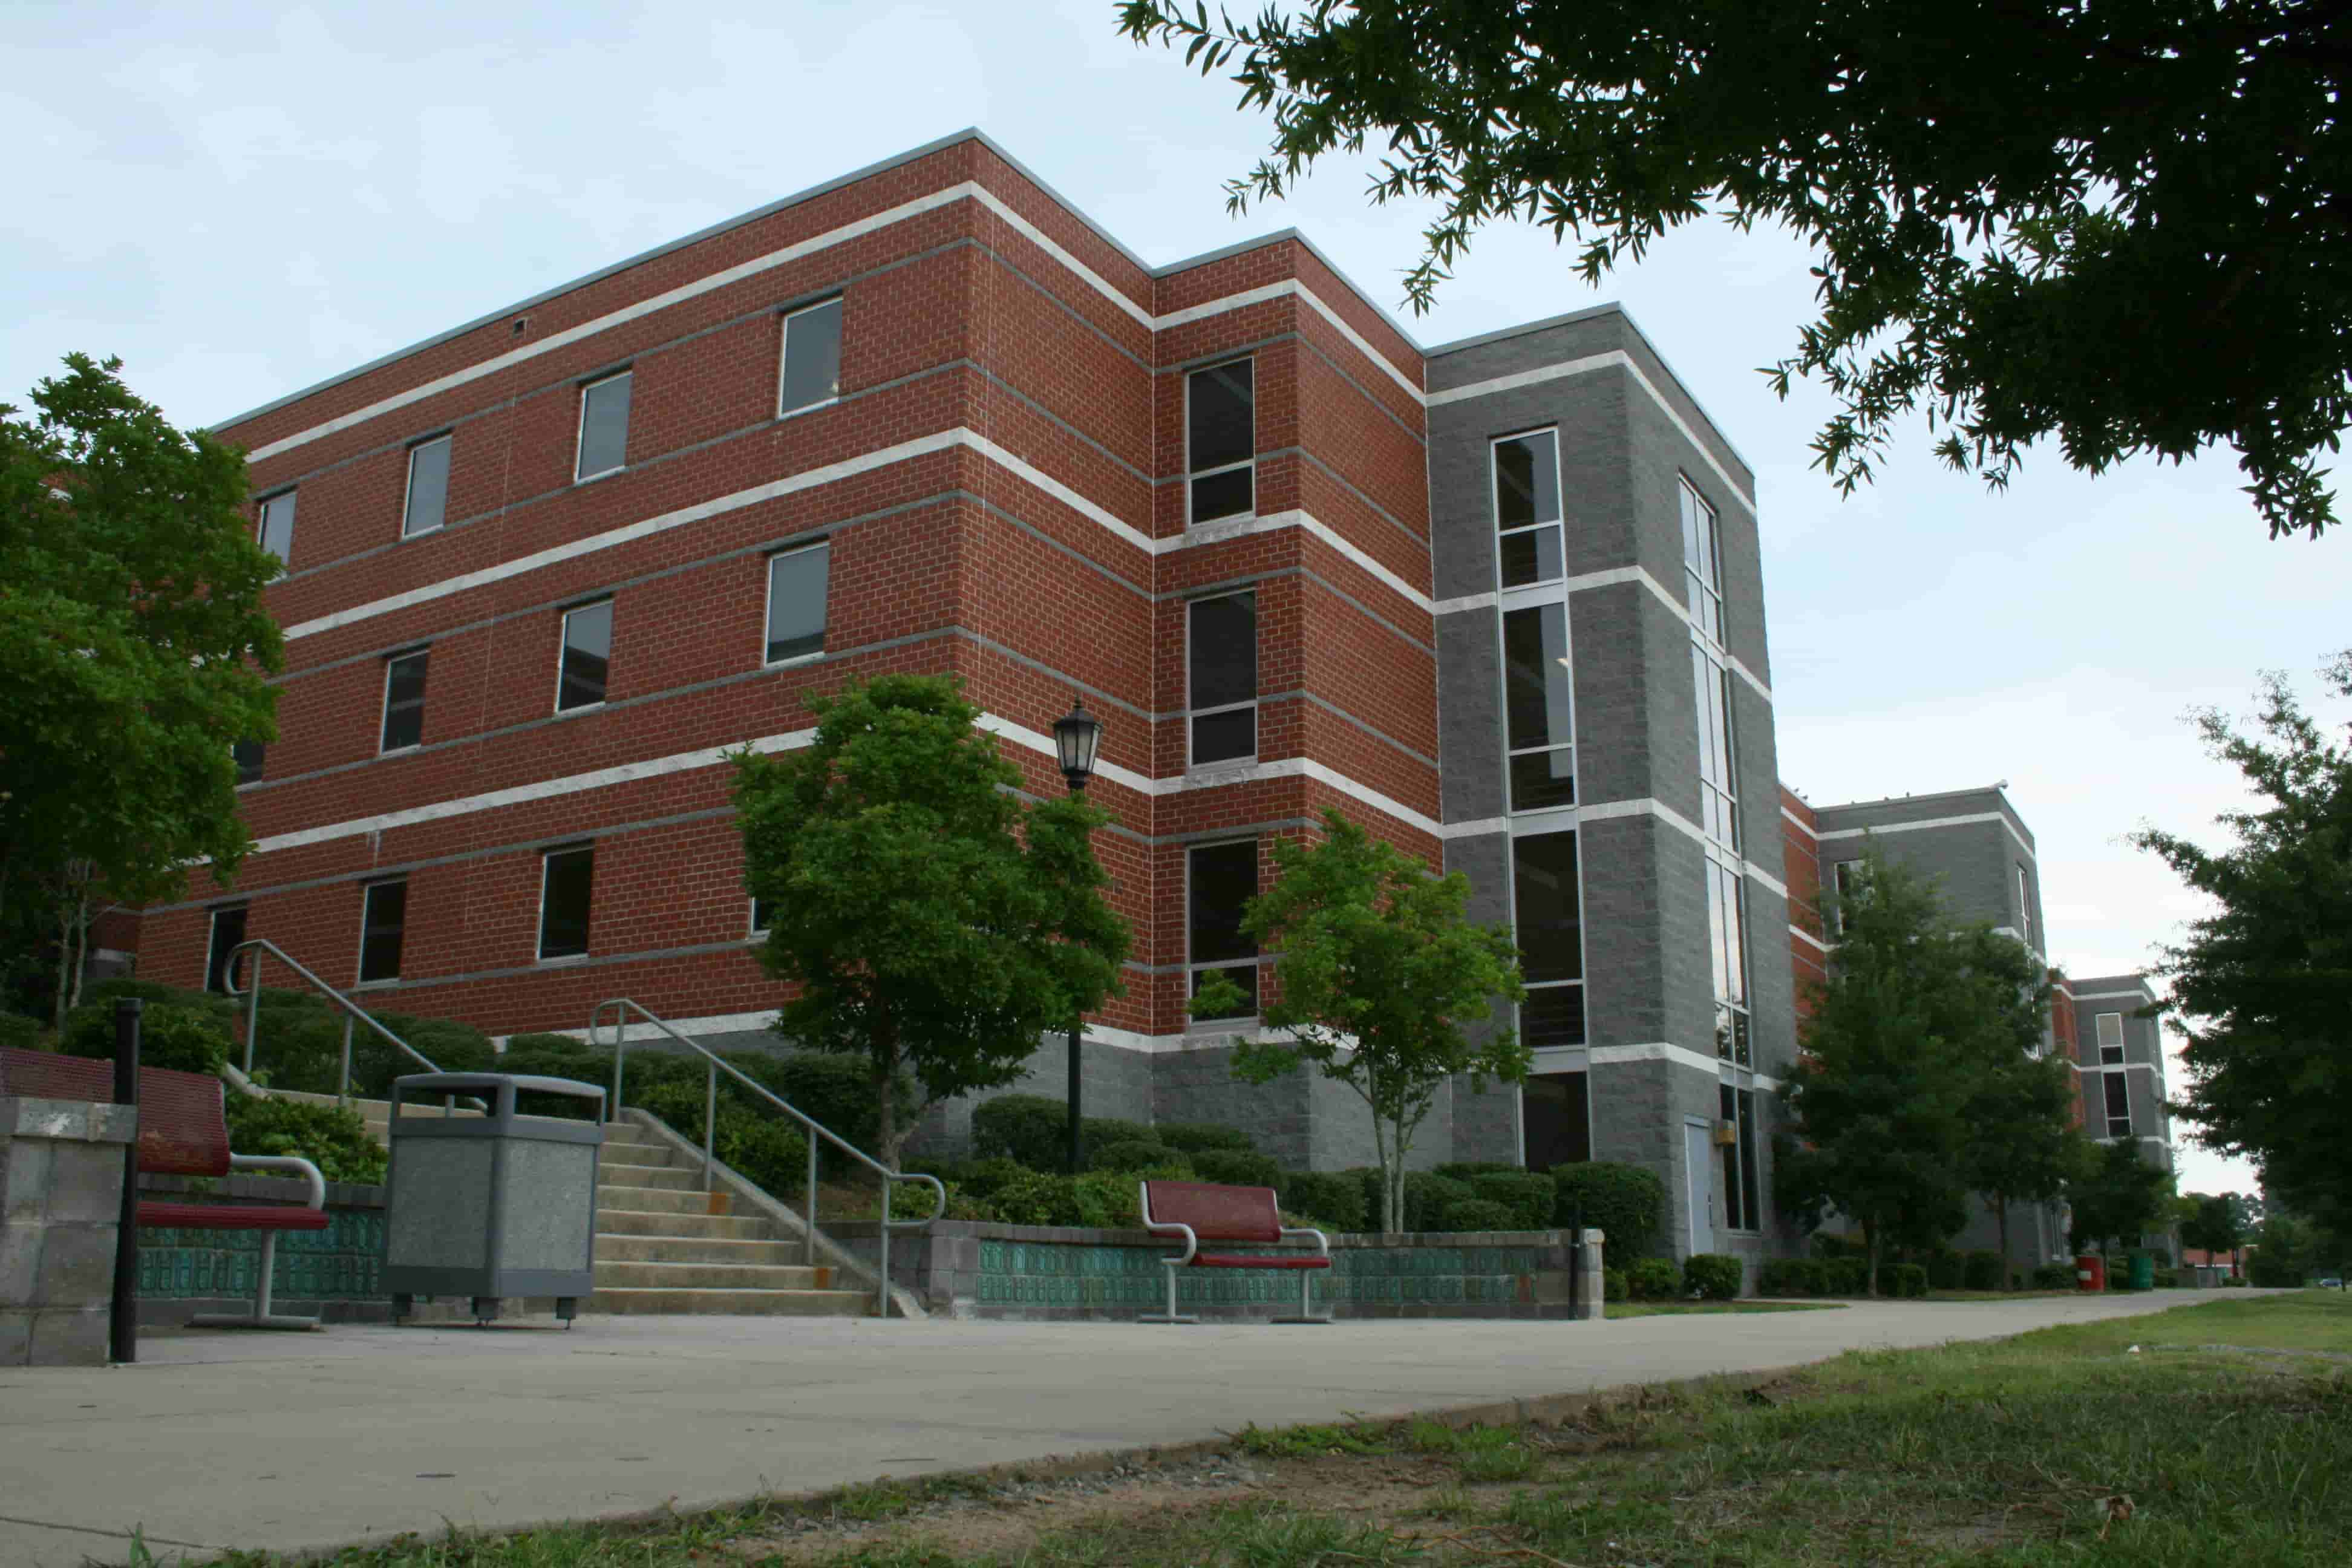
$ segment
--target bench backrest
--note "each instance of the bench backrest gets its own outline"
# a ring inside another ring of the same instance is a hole
[[[1281,1239],[1281,1222],[1275,1191],[1269,1188],[1164,1180],[1145,1181],[1147,1221],[1154,1224],[1189,1226],[1199,1239],[1276,1243]]]
[[[220,1176],[230,1173],[230,1148],[226,1126],[222,1081],[214,1076],[143,1067],[139,1072],[139,1170],[145,1173]],[[113,1102],[113,1062],[25,1049],[0,1049],[0,1095],[103,1102]]]

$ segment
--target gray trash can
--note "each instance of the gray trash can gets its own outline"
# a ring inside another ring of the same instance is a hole
[[[417,1297],[470,1297],[476,1320],[487,1323],[504,1297],[554,1297],[557,1315],[570,1324],[580,1299],[593,1292],[593,1247],[604,1089],[560,1078],[443,1071],[396,1078],[391,1100],[387,1253],[383,1280],[398,1320],[407,1318]],[[587,1100],[593,1116],[584,1121],[516,1113],[518,1092],[554,1094]],[[478,1096],[488,1106],[480,1115],[457,1115],[415,1103],[427,1097]]]

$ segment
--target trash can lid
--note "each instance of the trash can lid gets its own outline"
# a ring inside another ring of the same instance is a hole
[[[405,1075],[394,1079],[394,1089],[414,1089],[437,1092],[486,1090],[493,1093],[509,1086],[519,1091],[544,1092],[602,1100],[607,1092],[602,1086],[551,1077],[488,1072],[434,1072]]]

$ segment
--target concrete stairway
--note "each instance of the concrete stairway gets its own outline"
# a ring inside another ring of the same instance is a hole
[[[588,1313],[859,1316],[874,1312],[873,1293],[842,1286],[837,1268],[806,1262],[805,1245],[762,1215],[732,1212],[730,1194],[702,1192],[699,1162],[677,1153],[657,1134],[633,1123],[607,1123],[601,1152],[593,1256],[595,1289],[580,1307]],[[388,1102],[355,1100],[352,1104],[378,1142],[388,1142]],[[332,1103],[333,1096],[283,1092],[286,1098]]]

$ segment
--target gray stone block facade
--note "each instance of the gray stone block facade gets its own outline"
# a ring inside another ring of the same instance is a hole
[[[136,1134],[136,1108],[76,1101],[0,1097],[0,1366],[105,1365],[109,1360],[110,1301],[127,1152]]]

